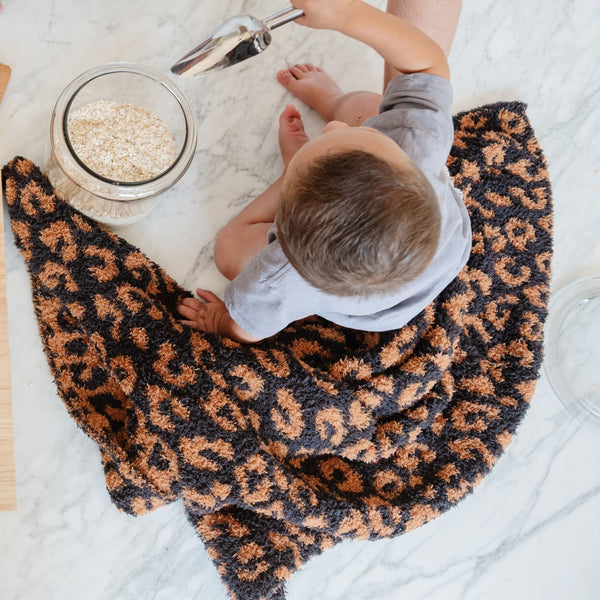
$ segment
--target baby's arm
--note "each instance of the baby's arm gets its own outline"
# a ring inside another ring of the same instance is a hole
[[[244,330],[232,319],[226,306],[215,294],[207,290],[198,289],[197,293],[205,302],[200,301],[194,298],[185,298],[177,308],[179,313],[186,319],[180,322],[195,329],[212,333],[217,333],[244,343],[253,343],[259,341],[263,338],[258,338],[249,334]]]
[[[403,73],[425,72],[450,79],[450,71],[444,51],[433,40],[417,27],[400,18],[380,10],[360,0],[293,0],[293,5],[305,11],[305,16],[297,20],[299,24],[317,28],[335,30],[365,43],[375,49],[390,66]]]

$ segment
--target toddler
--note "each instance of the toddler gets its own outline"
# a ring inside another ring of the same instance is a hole
[[[200,330],[216,332],[248,344],[276,334],[293,321],[315,314],[346,327],[369,331],[385,331],[402,327],[424,308],[453,280],[467,261],[471,246],[470,222],[460,193],[454,188],[445,165],[453,141],[452,96],[447,57],[460,10],[460,0],[389,0],[386,13],[360,0],[294,0],[294,5],[306,13],[297,23],[311,27],[336,30],[373,47],[386,61],[384,97],[367,91],[345,94],[325,72],[310,64],[295,65],[278,73],[278,81],[301,101],[314,108],[327,123],[320,136],[309,141],[297,109],[289,104],[280,117],[279,143],[284,164],[283,175],[219,232],[215,246],[215,264],[231,282],[226,289],[224,302],[209,290],[196,290],[202,300],[186,299],[178,308],[184,323]],[[426,28],[439,44],[424,32]]]

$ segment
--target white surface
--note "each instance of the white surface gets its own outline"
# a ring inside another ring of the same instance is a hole
[[[529,413],[507,453],[474,494],[435,522],[396,540],[343,544],[311,562],[289,582],[289,600],[471,600],[596,599],[600,592],[600,438],[571,418],[542,377]],[[121,515],[108,501],[97,448],[72,423],[56,394],[37,332],[25,268],[7,227],[6,240],[9,313],[19,512],[0,514],[0,599],[9,600],[80,598],[84,600],[178,600],[190,598],[226,600],[226,594],[216,572],[178,503],[137,519]],[[451,57],[457,111],[496,100],[523,99],[549,163],[554,186],[556,228],[553,291],[580,277],[600,273],[600,146],[597,139],[600,128],[600,4],[595,0],[467,1]],[[382,63],[374,52],[336,33],[308,30],[293,23],[275,32],[272,47],[263,55],[210,78],[178,81],[196,108],[199,125],[199,149],[188,173],[147,220],[118,232],[139,247],[187,288],[208,287],[221,294],[225,283],[212,265],[212,245],[216,232],[236,211],[280,174],[281,165],[276,138],[278,114],[290,98],[274,77],[277,69],[290,63],[312,61],[326,68],[347,89],[380,89]],[[286,6],[283,0],[224,1],[188,0],[166,3],[155,0],[44,0],[4,0],[0,21],[0,61],[11,65],[14,73],[0,110],[0,165],[19,153],[42,165],[46,157],[50,116],[55,100],[67,82],[85,70],[113,60],[129,60],[165,71],[209,30],[230,15],[245,11],[261,18]],[[315,114],[300,106],[312,135],[323,125]]]

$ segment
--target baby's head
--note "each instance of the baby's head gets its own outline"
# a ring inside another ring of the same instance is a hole
[[[288,166],[277,212],[278,239],[287,258],[305,280],[325,292],[342,296],[363,296],[378,293],[392,293],[422,272],[434,256],[440,233],[440,215],[438,198],[424,175],[395,142],[377,130],[366,127],[352,127],[336,121],[328,124],[321,135],[302,146]]]

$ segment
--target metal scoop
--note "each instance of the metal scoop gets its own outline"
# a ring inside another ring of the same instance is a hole
[[[217,28],[196,47],[171,67],[171,72],[179,76],[190,77],[222,69],[240,62],[265,50],[271,42],[271,31],[304,15],[303,10],[290,7],[271,16],[261,21],[249,15],[240,15],[230,18]]]

